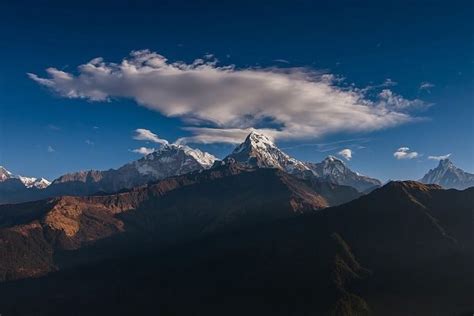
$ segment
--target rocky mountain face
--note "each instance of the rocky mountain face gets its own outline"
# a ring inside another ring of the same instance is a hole
[[[423,177],[420,181],[423,183],[433,184],[437,184],[442,186],[445,188],[453,188],[462,190],[463,189],[474,186],[474,174],[466,172],[461,169],[456,167],[449,159],[445,159],[440,161],[437,167],[428,171]]]
[[[379,180],[362,175],[359,174],[351,170],[345,165],[343,161],[333,156],[329,156],[320,163],[314,163],[308,162],[305,164],[318,178],[341,185],[347,185],[355,188],[361,192],[366,192],[381,186],[382,184]]]
[[[0,206],[0,244],[8,246],[0,248],[0,279],[12,279],[42,275],[64,264],[59,258],[68,251],[78,250],[94,244],[110,243],[95,254],[88,253],[85,257],[67,255],[67,262],[73,265],[85,258],[88,262],[113,255],[114,251],[124,254],[140,249],[150,240],[155,245],[161,244],[166,245],[225,230],[236,229],[264,222],[292,217],[312,212],[333,205],[337,205],[357,198],[360,194],[353,188],[326,183],[311,182],[300,179],[278,169],[248,168],[241,165],[228,163],[208,170],[167,178],[156,183],[115,194],[80,197],[68,196],[26,203]],[[127,246],[128,240],[140,239],[139,245]]]
[[[117,196],[62,199],[21,204],[20,209],[1,209],[0,214],[11,213],[0,218],[2,250],[0,257],[3,274],[11,278],[25,272],[43,274],[47,266],[58,267],[62,270],[38,279],[23,280],[0,284],[0,304],[6,314],[31,315],[62,315],[75,305],[79,314],[96,315],[111,313],[122,315],[152,311],[162,314],[186,315],[198,311],[207,315],[312,315],[463,315],[473,311],[472,294],[474,290],[472,279],[473,255],[472,222],[474,199],[474,188],[463,191],[445,190],[437,185],[426,185],[416,182],[392,182],[349,203],[316,211],[322,201],[319,195],[308,189],[310,185],[303,180],[274,169],[244,169],[240,166],[224,166],[201,173],[164,180],[145,190],[141,188],[124,193],[128,198]],[[166,249],[151,247],[144,252],[130,256],[124,244],[142,245],[161,236],[162,229],[171,238],[170,232],[193,237]],[[86,265],[61,269],[65,257],[81,256],[89,258]],[[90,259],[114,245],[118,248],[114,259],[97,262]],[[121,240],[104,237],[93,247],[86,247],[88,241],[100,236],[98,227],[102,227],[102,236],[122,236]],[[133,238],[131,234],[123,233],[135,229],[145,232]],[[28,253],[35,265],[25,266],[24,258]],[[60,247],[77,250],[60,251]]]

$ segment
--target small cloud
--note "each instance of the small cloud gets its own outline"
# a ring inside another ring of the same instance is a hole
[[[288,64],[291,63],[287,60],[283,59],[275,59],[272,61],[276,62]]]
[[[410,148],[408,147],[400,147],[393,155],[396,159],[400,160],[401,159],[413,159],[419,156],[419,154],[418,153],[414,151],[410,151]]]
[[[398,83],[389,78],[388,78],[379,86],[383,87],[387,87],[396,86]]]
[[[451,155],[451,153],[449,153],[449,154],[437,156],[428,156],[428,159],[433,160],[443,160],[448,159]]]
[[[164,145],[168,144],[168,141],[164,139],[159,138],[158,135],[154,134],[153,132],[147,129],[143,129],[142,128],[134,130],[135,134],[132,139],[139,140],[150,141]]]
[[[352,150],[347,148],[345,149],[344,149],[338,152],[338,155],[342,156],[343,158],[347,160],[351,160],[352,156]]]
[[[91,127],[96,130],[99,129],[99,128],[100,127],[96,126]]]
[[[431,88],[435,87],[436,86],[432,83],[428,82],[422,82],[419,87],[420,92],[421,91],[425,91],[430,92]]]
[[[88,139],[86,140],[85,141],[86,144],[91,146],[94,145],[94,142]]]
[[[56,151],[50,144],[47,148],[47,151],[51,153]]]
[[[132,152],[144,155],[147,155],[155,151],[155,148],[139,147],[141,148],[133,149]]]

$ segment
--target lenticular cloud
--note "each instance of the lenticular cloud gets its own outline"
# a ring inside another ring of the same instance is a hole
[[[344,88],[338,86],[334,75],[322,74],[303,68],[275,68],[265,69],[253,68],[239,69],[234,66],[222,66],[211,56],[188,63],[180,62],[171,62],[161,55],[147,50],[133,52],[119,63],[106,62],[101,58],[96,58],[78,67],[77,73],[69,73],[53,68],[45,69],[48,75],[45,79],[35,74],[27,74],[36,82],[67,98],[80,98],[92,101],[108,101],[114,98],[130,98],[140,105],[156,111],[167,117],[178,117],[182,119],[184,128],[193,135],[180,140],[184,142],[239,142],[249,129],[264,126],[267,134],[276,139],[294,139],[315,138],[329,133],[371,131],[395,126],[414,120],[409,113],[411,101],[398,96],[396,106],[384,98],[371,100],[366,97],[364,89]],[[389,93],[386,89],[383,96]]]

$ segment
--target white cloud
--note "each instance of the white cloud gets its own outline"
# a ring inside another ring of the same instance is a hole
[[[437,156],[428,156],[428,159],[433,160],[443,160],[448,159],[451,155],[451,153],[449,153],[449,154]]]
[[[135,133],[136,134],[132,137],[136,140],[140,140],[149,141],[157,143],[164,145],[168,144],[168,141],[164,139],[159,138],[158,135],[154,134],[153,132],[147,129],[145,129],[139,128],[134,131]]]
[[[94,145],[94,142],[88,139],[86,139],[85,142],[86,144],[91,146]]]
[[[54,152],[55,152],[55,150],[50,144],[47,148],[47,151],[51,153]]]
[[[435,85],[429,82],[422,82],[419,87],[419,90],[423,90],[430,91],[430,89],[434,87]]]
[[[141,148],[133,149],[132,152],[144,155],[147,155],[155,151],[155,148],[139,147]]]
[[[375,100],[368,99],[363,89],[337,86],[340,77],[329,74],[323,74],[304,68],[272,68],[266,69],[256,68],[238,69],[234,66],[217,66],[217,60],[198,59],[191,63],[171,62],[159,54],[145,50],[133,52],[120,63],[109,63],[98,57],[78,67],[77,75],[52,68],[45,69],[49,78],[41,78],[34,74],[28,74],[30,78],[67,98],[81,98],[91,101],[108,101],[113,98],[121,97],[133,99],[140,105],[156,111],[168,117],[180,117],[193,135],[184,141],[205,142],[234,142],[242,140],[247,130],[271,122],[275,128],[266,131],[276,139],[309,139],[336,132],[365,132],[397,126],[415,120],[408,112],[424,103],[420,100],[407,100],[387,89]]]
[[[401,147],[393,154],[396,159],[413,159],[419,156],[419,154],[418,153],[414,151],[410,151],[410,148],[406,147]]]
[[[352,156],[352,150],[347,148],[345,149],[344,149],[338,152],[338,154],[347,160],[351,160]]]

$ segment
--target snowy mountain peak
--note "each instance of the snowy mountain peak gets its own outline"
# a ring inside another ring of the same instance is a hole
[[[449,159],[440,160],[440,161],[437,167],[428,171],[420,181],[427,184],[437,184],[447,188],[464,189],[468,187],[474,186],[474,174],[466,172],[461,169],[456,167]]]
[[[455,168],[454,164],[448,159],[442,159],[444,160],[440,160],[438,167],[439,168]]]
[[[290,173],[297,173],[310,170],[303,163],[291,157],[282,151],[271,141],[269,137],[255,131],[252,131],[246,138],[244,142],[237,146],[231,154],[224,159],[224,161],[228,161],[232,160],[238,163],[245,164],[253,167],[274,168],[282,169]]]
[[[349,169],[342,160],[333,156],[329,156],[319,163],[306,163],[315,176],[337,184],[351,186],[362,192],[382,185],[380,181],[360,174]]]
[[[50,185],[49,181],[43,178],[39,179],[34,177],[27,177],[19,175],[15,175],[2,166],[0,166],[0,182],[2,182],[6,181],[10,179],[16,179],[16,181],[20,180],[22,184],[27,188],[31,188],[36,187],[34,188],[42,189]]]
[[[12,173],[2,166],[0,166],[0,181],[4,181],[13,177]]]
[[[343,161],[340,159],[334,156],[330,155],[328,156],[322,161],[326,163],[326,164],[331,163],[338,163],[344,165],[345,165]]]
[[[208,168],[212,166],[217,159],[216,157],[206,152],[202,152],[201,150],[192,148],[188,146],[184,145],[172,144],[165,144],[159,149],[151,153],[144,157],[144,160],[152,160],[159,159],[165,157],[165,156],[169,158],[180,153],[190,157],[203,167]],[[166,162],[171,160],[166,158],[161,160],[161,162]]]
[[[28,188],[32,188],[34,187],[39,189],[43,189],[47,187],[52,183],[46,179],[42,178],[39,178],[18,176],[18,179]]]
[[[255,131],[253,131],[246,137],[245,141],[238,146],[234,149],[233,154],[235,153],[239,153],[243,151],[250,149],[248,148],[253,148],[256,150],[266,150],[270,148],[276,148],[276,145],[266,136],[265,135]]]

